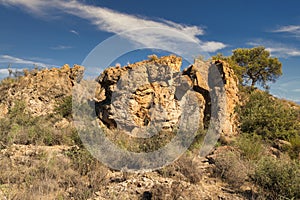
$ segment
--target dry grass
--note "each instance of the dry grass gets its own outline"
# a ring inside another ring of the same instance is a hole
[[[226,152],[226,153],[218,155],[215,159],[215,163],[214,174],[219,177],[223,180],[228,183],[235,189],[239,189],[239,187],[243,185],[248,177],[248,170],[246,162],[243,161],[240,156],[239,153],[235,152]]]
[[[180,157],[177,161],[172,164],[165,167],[159,170],[158,169],[158,173],[164,177],[167,177],[172,178],[176,180],[184,180],[193,184],[197,184],[201,181],[203,170],[202,172],[199,168],[199,163],[194,161],[192,156],[190,155],[184,154],[184,155]]]
[[[70,159],[65,153],[69,152],[73,153],[80,150],[69,150],[64,153],[64,151],[53,151],[46,147],[44,150],[32,150],[30,155],[26,155],[29,151],[25,151],[21,153],[12,149],[9,149],[4,153],[0,155],[0,188],[4,194],[8,199],[20,199],[24,200],[43,199],[86,199],[92,196],[94,192],[99,190],[99,186],[105,183],[108,169],[96,161],[87,161]],[[87,173],[83,172],[82,165],[90,165]],[[86,154],[82,150],[81,154]],[[13,155],[8,152],[14,152]]]
[[[21,101],[16,101],[15,106],[10,109],[9,112],[5,118],[0,119],[0,145],[0,149],[13,144],[22,144],[27,145],[31,144],[38,145],[73,145],[75,144],[80,145],[80,141],[77,133],[74,127],[71,126],[71,124],[67,124],[64,128],[59,127],[55,127],[54,124],[63,120],[61,116],[57,114],[51,114],[44,116],[35,117],[25,111],[25,103]]]

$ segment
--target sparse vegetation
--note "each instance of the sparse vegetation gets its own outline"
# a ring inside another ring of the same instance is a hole
[[[290,141],[291,145],[290,149],[289,150],[289,156],[290,154],[291,158],[296,159],[300,159],[300,136],[298,133],[295,137],[291,137],[289,141]]]
[[[62,117],[70,119],[72,118],[72,96],[68,96],[64,98],[57,104],[55,109],[53,110],[57,113],[59,113]]]
[[[218,155],[215,160],[215,164],[214,173],[221,178],[231,185],[234,188],[238,188],[244,183],[248,176],[247,168],[246,166],[246,162],[243,161],[239,153],[237,152],[231,151],[233,152],[229,152],[222,154]]]
[[[256,168],[254,176],[252,177],[255,183],[264,189],[263,194],[269,199],[300,199],[300,167],[299,163],[285,159],[277,159],[270,157],[263,157],[258,164],[257,168]]]
[[[108,169],[89,156],[88,153],[83,151],[74,149],[56,150],[55,148],[43,147],[26,150],[26,146],[12,146],[7,150],[24,150],[24,153],[19,155],[0,155],[0,188],[9,199],[22,199],[26,200],[39,199],[86,199],[92,196],[95,192],[99,190],[99,187],[107,181],[106,174],[107,176]],[[64,152],[71,158],[63,156]],[[72,155],[76,155],[78,159],[71,156]],[[13,163],[15,162],[19,163],[16,165]],[[89,157],[91,159],[84,160]],[[84,169],[83,166],[88,168]]]
[[[79,142],[76,130],[68,124],[63,128],[52,126],[57,122],[62,119],[59,117],[52,114],[45,116],[33,116],[26,111],[26,104],[22,101],[15,101],[14,106],[9,109],[8,117],[0,119],[1,138],[0,139],[1,143],[7,146],[14,144],[22,144],[26,145],[30,144],[39,145],[58,145],[63,144],[72,145],[76,143],[74,142]]]
[[[299,193],[300,184],[299,173],[299,136],[300,132],[299,119],[299,111],[298,107],[293,106],[289,103],[278,99],[272,96],[267,92],[244,88],[240,94],[243,101],[242,105],[237,110],[240,118],[241,126],[241,134],[238,138],[235,144],[239,151],[243,162],[249,170],[246,176],[257,186],[262,189],[257,192],[260,199],[299,199]],[[240,161],[240,157],[231,157],[231,168],[235,163]],[[227,166],[223,164],[221,166]]]
[[[254,161],[260,159],[263,153],[263,144],[261,136],[257,135],[248,135],[242,134],[237,140],[236,146],[237,146],[241,153],[241,156],[246,160],[250,160]]]
[[[210,181],[210,185],[222,185],[222,189],[229,189],[230,193],[238,195],[243,194],[243,186],[250,185],[251,199],[299,199],[300,177],[300,166],[299,162],[300,150],[300,110],[298,106],[289,102],[280,100],[263,91],[247,86],[241,86],[240,98],[242,103],[236,110],[240,123],[240,134],[229,139],[222,136],[216,146],[216,154],[203,161],[198,158],[198,151],[202,144],[205,135],[201,129],[195,135],[195,139],[187,152],[173,163],[163,168],[150,173],[132,174],[125,172],[115,175],[116,171],[108,169],[93,157],[84,147],[75,129],[70,122],[72,118],[72,96],[60,97],[52,113],[40,116],[33,116],[28,110],[26,102],[17,100],[9,103],[10,107],[5,117],[0,119],[0,199],[2,193],[9,199],[86,199],[95,197],[96,192],[103,193],[111,198],[125,198],[120,191],[127,187],[143,188],[150,186],[147,190],[136,192],[136,196],[142,199],[199,199],[197,192],[201,190],[203,185]],[[239,49],[235,51],[234,57],[226,57],[218,55],[212,59],[226,60],[238,75],[241,81],[250,80],[252,86],[258,82],[267,87],[267,82],[275,80],[280,74],[278,70],[268,72],[271,77],[257,75],[253,78],[249,71],[253,72],[252,67],[264,69],[265,64],[279,65],[276,59],[271,59],[262,47],[245,52]],[[155,151],[170,142],[176,133],[162,132],[149,139],[131,137],[117,129],[105,134],[109,139],[121,148],[137,153]],[[6,90],[19,84],[18,78],[6,78],[1,83],[1,90]],[[81,116],[85,112],[94,112],[94,108],[86,104],[81,104],[77,114]],[[144,182],[128,181],[139,176],[143,176],[141,180],[148,179],[152,181],[153,185],[143,185]],[[112,191],[109,195],[106,185],[117,184],[118,191]],[[159,58],[152,54],[149,59],[156,62]],[[262,58],[264,62],[259,67],[257,57]],[[24,70],[25,75],[35,73]],[[251,63],[249,57],[254,56],[255,60]],[[99,139],[96,135],[92,135],[91,139]],[[158,177],[164,181],[159,182],[154,179]],[[224,197],[216,195],[220,198]]]

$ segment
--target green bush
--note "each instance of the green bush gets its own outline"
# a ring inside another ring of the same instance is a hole
[[[271,140],[278,139],[288,140],[298,134],[300,129],[299,122],[299,111],[290,107],[289,105],[285,104],[281,101],[273,97],[266,92],[256,90],[245,96],[247,98],[245,105],[244,105],[237,109],[240,117],[241,127],[241,131],[245,133],[253,134],[254,133],[263,137],[263,139],[267,139]]]
[[[278,160],[274,158],[270,157],[265,157],[260,160],[253,176],[254,182],[259,186],[264,189],[265,195],[268,199],[300,199],[300,164],[293,161],[282,159],[283,160]]]
[[[248,135],[242,134],[238,139],[236,143],[237,146],[241,152],[241,156],[245,159],[250,160],[257,160],[261,157],[263,150],[262,140],[260,136],[253,134],[255,135]]]
[[[71,119],[72,115],[72,96],[68,96],[66,97],[59,102],[58,103],[55,108],[55,112],[60,114],[62,117],[66,118]]]
[[[299,158],[297,159],[300,159],[300,137],[299,135],[295,135],[297,136],[290,138],[291,148],[289,149],[289,153],[291,157],[291,158],[295,159]]]

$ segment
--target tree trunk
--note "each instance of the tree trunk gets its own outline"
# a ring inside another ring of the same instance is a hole
[[[254,88],[256,83],[256,82],[257,81],[252,79],[251,88]]]

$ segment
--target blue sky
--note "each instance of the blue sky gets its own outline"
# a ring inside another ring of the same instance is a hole
[[[283,64],[283,75],[276,83],[271,85],[271,92],[277,96],[294,100],[300,102],[300,14],[299,10],[300,2],[288,0],[284,1],[280,0],[262,1],[255,0],[251,1],[231,0],[224,1],[208,0],[173,1],[167,0],[162,1],[154,0],[150,1],[132,0],[119,1],[115,0],[74,0],[70,1],[64,0],[0,0],[0,77],[6,76],[7,72],[6,68],[10,63],[12,68],[18,68],[31,67],[35,64],[48,67],[55,66],[60,66],[66,63],[71,65],[84,63],[88,54],[100,43],[117,34],[123,33],[124,38],[135,41],[145,47],[159,47],[171,50],[175,47],[169,41],[171,36],[180,40],[179,44],[184,45],[182,41],[195,42],[200,45],[201,51],[208,55],[214,55],[219,52],[229,56],[234,48],[250,47],[263,45],[270,50],[272,55],[278,57]],[[140,58],[146,58],[146,53],[139,53]],[[115,43],[111,50],[113,52],[119,45]],[[126,60],[121,56],[120,63],[125,64]],[[142,32],[133,30],[144,28]],[[128,62],[136,61],[128,58]],[[99,68],[103,67],[99,61]]]

